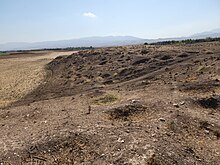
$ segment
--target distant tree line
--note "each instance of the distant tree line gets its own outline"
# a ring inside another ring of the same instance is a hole
[[[178,40],[164,41],[154,43],[150,43],[150,45],[165,45],[180,44],[192,44],[196,43],[209,42],[219,41],[220,43],[220,39],[218,36],[217,38],[213,38],[197,39],[189,39],[177,41]],[[146,43],[143,45],[148,45],[148,43]]]
[[[79,50],[83,50],[94,49],[91,45],[90,47],[74,47],[60,48],[48,48],[42,49],[38,49],[38,51],[41,50],[63,50],[72,51],[77,50],[75,51]]]
[[[89,47],[74,47],[60,48],[49,48],[37,49],[23,50],[6,51],[0,51],[1,53],[12,52],[22,52],[37,51],[48,51],[46,50],[51,51],[73,51],[84,50],[95,49],[91,46]]]

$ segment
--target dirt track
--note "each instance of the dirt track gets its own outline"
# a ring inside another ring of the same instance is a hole
[[[220,42],[206,43],[184,45],[148,46],[134,46],[107,48],[85,51],[65,57],[59,57],[52,61],[46,60],[39,64],[43,68],[46,63],[46,75],[34,77],[34,89],[29,90],[18,99],[0,112],[0,127],[2,136],[0,138],[0,162],[22,162],[27,164],[33,162],[52,164],[179,164],[200,164],[215,165],[219,163],[220,157],[220,71]],[[33,64],[31,67],[39,73]],[[5,79],[5,83],[14,81]]]

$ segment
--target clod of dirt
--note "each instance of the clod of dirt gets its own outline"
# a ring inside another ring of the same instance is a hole
[[[190,56],[188,55],[190,54],[183,52],[185,53],[180,53],[178,56],[178,57],[183,58]]]
[[[197,100],[197,102],[200,106],[204,108],[208,108],[217,109],[219,105],[219,99],[212,97],[208,98],[204,98]]]
[[[172,59],[172,57],[168,55],[165,55],[160,58],[162,60],[167,60]]]
[[[127,120],[131,117],[133,116],[144,112],[146,108],[143,105],[139,104],[134,104],[132,105],[127,105],[115,108],[108,111],[107,114],[109,114],[110,119],[115,120],[122,120],[126,121]]]
[[[134,61],[132,65],[138,65],[146,62],[150,60],[147,58],[141,57],[137,57]]]

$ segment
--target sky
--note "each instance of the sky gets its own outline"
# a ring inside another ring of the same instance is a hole
[[[110,36],[108,35],[133,36],[148,39],[188,36],[196,33],[220,28],[220,0],[0,0],[0,43],[15,42],[33,42],[71,39],[94,36]]]

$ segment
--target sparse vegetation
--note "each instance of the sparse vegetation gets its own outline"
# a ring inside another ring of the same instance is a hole
[[[112,94],[107,94],[105,95],[100,97],[94,100],[94,103],[97,104],[106,104],[114,102],[119,99],[118,98],[118,97]]]
[[[220,38],[207,38],[205,39],[189,39],[177,41],[178,40],[164,41],[158,42],[150,44],[151,45],[165,45],[180,44],[192,44],[205,42],[209,42],[220,41]],[[148,45],[148,43],[146,43],[143,45]]]
[[[36,49],[20,50],[8,51],[0,52],[0,55],[4,55],[4,54],[8,55],[9,53],[9,52],[13,54],[14,53],[25,53],[32,52],[47,51],[74,51],[87,50],[91,50],[95,49],[91,46],[89,47],[74,47],[58,48],[50,48],[40,49]]]
[[[9,55],[8,53],[4,52],[0,52],[0,56],[4,56]]]

